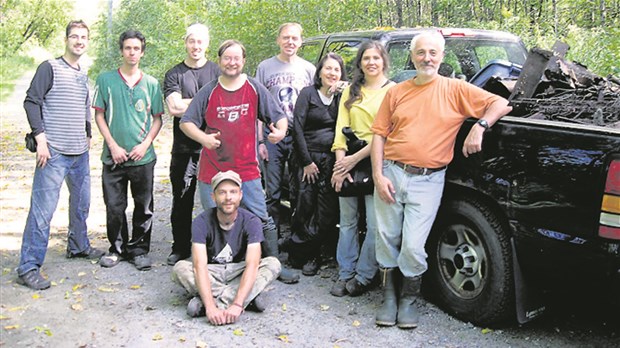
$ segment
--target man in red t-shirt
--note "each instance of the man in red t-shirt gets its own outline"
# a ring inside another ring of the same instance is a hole
[[[216,206],[211,197],[212,189],[211,180],[216,173],[231,170],[239,174],[242,180],[243,198],[241,204],[248,210],[260,218],[263,224],[263,232],[265,237],[264,256],[278,256],[277,231],[272,218],[267,214],[265,199],[260,180],[260,171],[258,166],[257,141],[257,119],[261,121],[269,128],[268,141],[275,144],[285,137],[288,125],[286,116],[268,90],[261,84],[242,72],[245,62],[245,48],[239,41],[227,40],[218,48],[218,60],[222,76],[204,86],[195,96],[180,121],[180,128],[189,137],[203,146],[200,157],[198,173],[198,184],[202,205],[205,210]]]

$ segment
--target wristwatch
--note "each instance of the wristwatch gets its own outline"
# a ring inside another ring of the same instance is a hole
[[[489,125],[487,121],[483,119],[481,119],[477,121],[477,124],[481,126],[486,130],[490,129],[489,128]]]

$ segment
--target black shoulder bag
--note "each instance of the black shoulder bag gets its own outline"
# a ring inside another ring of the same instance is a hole
[[[342,183],[341,191],[337,194],[342,197],[349,197],[367,195],[373,193],[374,187],[370,157],[367,157],[358,163],[349,173],[353,179],[353,183],[346,179]],[[347,146],[348,150],[345,155],[350,155],[359,151],[367,145],[367,141],[358,138],[354,133],[350,127],[343,127],[342,132],[347,139]]]
[[[31,152],[35,153],[37,150],[37,142],[33,133],[27,133],[25,137],[25,147]]]

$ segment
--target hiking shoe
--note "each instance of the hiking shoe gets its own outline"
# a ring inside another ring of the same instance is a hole
[[[346,289],[349,294],[349,295],[353,297],[358,296],[366,292],[367,288],[367,286],[359,282],[356,278],[353,278],[347,282],[346,285]]]
[[[302,270],[302,274],[306,276],[313,276],[317,274],[320,267],[318,261],[315,259],[311,259],[313,260],[310,260],[303,266]]]
[[[51,282],[43,277],[40,273],[38,269],[34,269],[22,275],[18,276],[17,283],[25,286],[30,288],[34,290],[43,290],[48,288],[51,286]]]
[[[173,266],[179,261],[182,260],[186,259],[190,256],[188,255],[186,256],[179,253],[173,252],[168,256],[167,260],[167,264]]]
[[[76,254],[71,254],[68,250],[66,256],[68,258],[82,258],[91,260],[100,259],[105,253],[104,251],[96,248],[91,247],[87,250]]]
[[[202,301],[199,296],[197,296],[192,298],[189,302],[187,306],[187,315],[193,318],[206,316],[206,309]]]
[[[102,267],[109,268],[116,266],[121,260],[121,256],[117,253],[113,252],[109,252],[100,258],[99,263]]]
[[[330,294],[337,297],[342,297],[348,294],[348,292],[346,288],[347,280],[342,280],[338,279],[331,288],[330,290]]]
[[[260,293],[248,304],[247,309],[257,312],[261,312],[261,313],[265,311],[267,306],[263,295]]]
[[[134,264],[137,269],[143,271],[147,271],[151,269],[152,263],[150,257],[146,254],[141,254],[130,259],[130,263]]]
[[[282,266],[281,271],[281,272],[278,278],[278,280],[286,284],[294,284],[299,282],[299,274],[294,273],[294,272],[287,268],[283,267]]]

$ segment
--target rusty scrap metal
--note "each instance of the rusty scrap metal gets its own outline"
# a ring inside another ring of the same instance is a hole
[[[569,47],[560,43],[555,43],[553,52],[535,48],[531,50],[521,73],[509,98],[513,109],[513,114],[530,118],[554,120],[584,124],[620,128],[620,81],[611,75],[605,78],[592,73],[582,64],[575,62],[567,62],[562,58]]]

